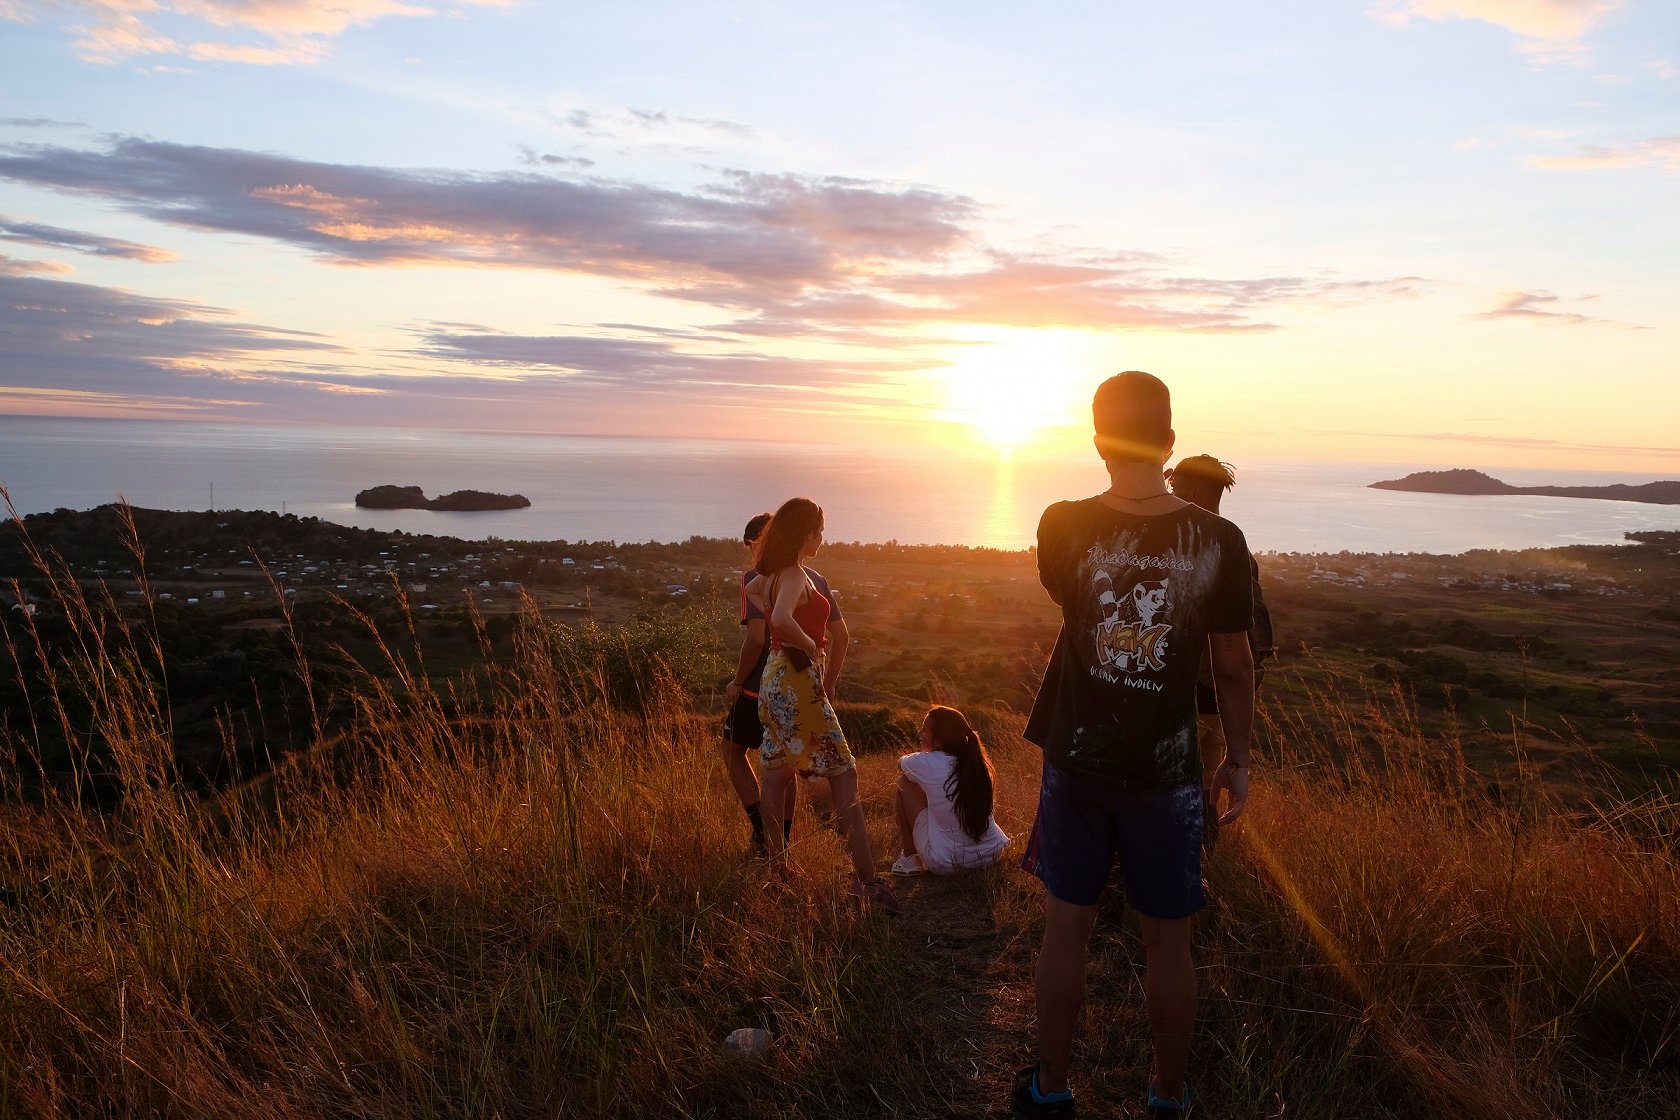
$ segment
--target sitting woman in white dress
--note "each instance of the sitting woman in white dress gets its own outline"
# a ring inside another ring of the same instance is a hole
[[[920,728],[917,752],[901,757],[896,806],[901,854],[891,869],[895,875],[912,875],[927,871],[943,875],[997,864],[1010,841],[992,816],[994,789],[992,765],[979,737],[959,710],[937,705],[929,711]]]

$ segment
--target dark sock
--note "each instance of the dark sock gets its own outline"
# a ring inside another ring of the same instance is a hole
[[[784,843],[786,843],[791,835],[792,820],[790,818],[783,821]]]
[[[759,804],[755,803],[744,808],[751,824],[752,832],[755,837],[762,838],[764,834],[764,826]]]

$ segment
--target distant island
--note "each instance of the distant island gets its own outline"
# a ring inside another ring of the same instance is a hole
[[[532,504],[525,496],[517,494],[508,495],[470,490],[461,490],[428,500],[420,486],[380,485],[359,492],[354,500],[357,507],[371,509],[423,509],[439,511],[489,511],[527,508]]]
[[[1468,469],[1414,472],[1400,479],[1374,482],[1368,488],[1413,492],[1461,495],[1533,495],[1612,500],[1680,506],[1680,481],[1660,481],[1638,485],[1617,484],[1598,486],[1513,486],[1479,471]]]

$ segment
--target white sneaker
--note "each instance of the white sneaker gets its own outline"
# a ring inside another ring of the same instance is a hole
[[[898,876],[910,876],[923,873],[925,868],[919,855],[912,853],[904,853],[891,865],[891,873]]]

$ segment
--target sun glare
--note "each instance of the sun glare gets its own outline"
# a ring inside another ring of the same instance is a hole
[[[1065,427],[1078,421],[1078,406],[1088,392],[1093,368],[1100,368],[1093,339],[1083,332],[1059,330],[996,330],[975,339],[974,344],[947,351],[951,364],[942,371],[946,384],[944,418],[964,424],[979,437],[1004,454],[1020,449],[1050,430]]]

